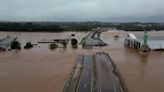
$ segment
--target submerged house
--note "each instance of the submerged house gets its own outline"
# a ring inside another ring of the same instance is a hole
[[[2,51],[9,50],[11,49],[11,46],[12,42],[16,41],[17,37],[16,37],[7,36],[1,39],[0,40],[0,49],[1,51],[4,50]]]

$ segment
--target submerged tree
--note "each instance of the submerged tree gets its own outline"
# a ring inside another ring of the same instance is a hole
[[[67,47],[67,43],[68,42],[64,41],[60,44],[62,44],[65,49]]]
[[[51,44],[50,45],[50,49],[54,49],[58,48],[58,45],[53,43]]]
[[[15,41],[11,43],[11,49],[21,49],[21,44],[17,41]]]
[[[32,42],[27,42],[25,46],[24,47],[25,49],[29,49],[33,47],[34,46],[30,43]]]
[[[77,39],[72,39],[71,42],[73,48],[77,48],[78,47],[78,43]]]

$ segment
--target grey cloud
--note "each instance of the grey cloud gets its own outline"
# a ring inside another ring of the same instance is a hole
[[[0,21],[101,21],[126,22],[132,21],[151,22],[163,22],[164,17],[164,11],[163,13],[164,6],[162,5],[164,2],[163,0],[0,0]]]

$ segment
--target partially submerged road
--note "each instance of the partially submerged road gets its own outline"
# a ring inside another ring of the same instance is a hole
[[[64,92],[128,92],[128,91],[124,82],[122,78],[112,60],[108,54],[104,53],[96,53],[95,55],[91,55],[87,56],[86,55],[78,56],[77,60],[76,61],[75,65],[71,73],[64,89]]]

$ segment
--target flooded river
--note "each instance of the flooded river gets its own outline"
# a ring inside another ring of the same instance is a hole
[[[58,48],[54,50],[50,50],[46,44],[40,44],[32,49],[26,50],[23,49],[19,51],[12,51],[0,52],[0,92],[61,92],[67,80],[68,75],[69,75],[77,56],[83,54],[93,54],[97,52],[103,51],[109,54],[116,64],[125,81],[130,92],[164,92],[164,71],[163,73],[164,67],[164,52],[153,51],[146,55],[141,54],[137,51],[130,49],[124,47],[123,43],[126,33],[122,31],[121,32],[113,31],[109,31],[111,32],[106,32],[101,35],[101,37],[105,42],[109,44],[108,46],[104,47],[99,47],[101,48],[96,47],[91,50],[82,49],[80,45],[77,49],[71,48],[70,43],[66,49],[62,48]],[[17,36],[23,47],[25,43],[29,41],[35,43],[44,39],[67,38],[69,38],[72,33],[76,33],[76,38],[80,41],[83,37],[87,35],[87,33],[77,32],[49,33],[29,32],[31,33],[21,32],[0,32],[0,38],[6,36],[6,35]],[[164,32],[160,32],[156,33],[152,32],[148,34],[150,35],[164,36]],[[136,35],[142,36],[144,34],[139,32],[135,32]],[[118,39],[114,39],[113,36],[118,35],[121,37]]]

